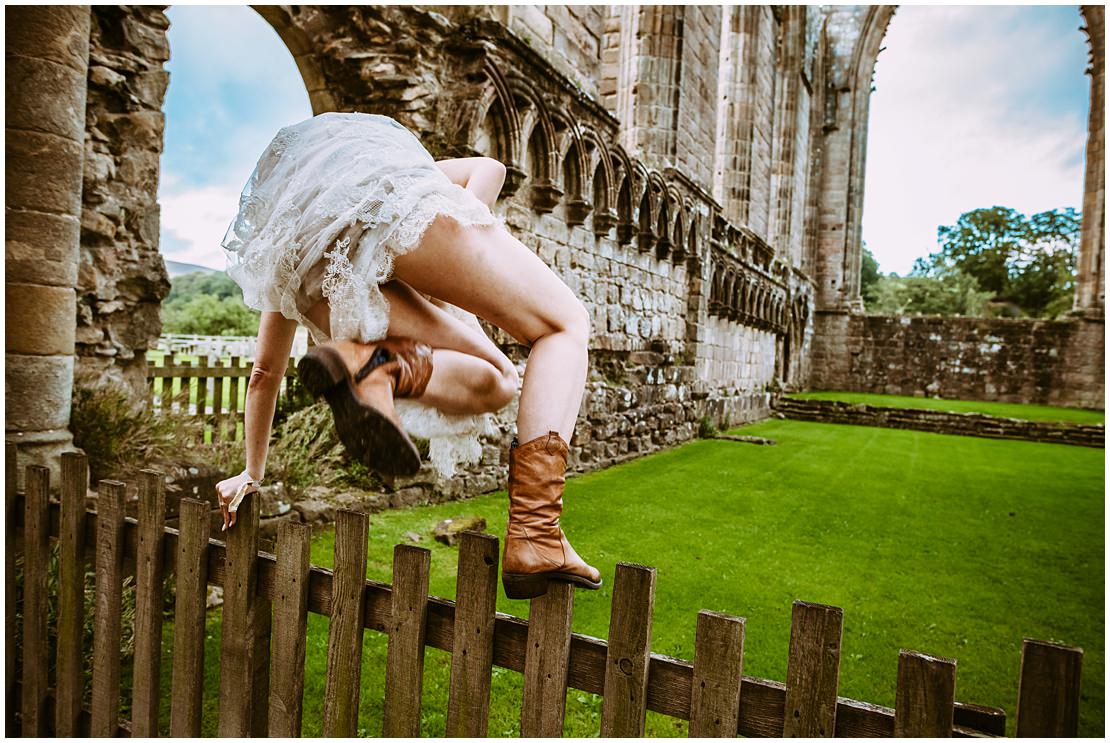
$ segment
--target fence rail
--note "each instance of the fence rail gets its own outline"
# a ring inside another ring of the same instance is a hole
[[[202,419],[204,440],[211,441],[242,439],[246,390],[251,371],[251,362],[239,356],[234,356],[227,360],[212,356],[194,363],[191,359],[181,359],[167,355],[158,363],[148,361],[148,402],[155,411],[160,413],[169,411]],[[281,384],[280,394],[291,399],[297,392],[295,361],[291,357]]]
[[[248,357],[253,354],[258,339],[254,336],[227,336],[163,333],[156,342],[156,349],[170,354],[183,354],[205,356],[241,356]],[[291,355],[298,358],[306,352],[308,343],[308,334],[306,328],[300,327],[295,334]]]
[[[532,602],[528,621],[496,611],[499,540],[491,535],[465,531],[460,542],[456,602],[427,595],[431,551],[407,544],[395,547],[392,585],[365,579],[368,517],[352,511],[338,512],[334,571],[309,565],[310,526],[283,523],[274,554],[258,551],[259,498],[248,495],[226,543],[209,538],[210,505],[200,500],[182,499],[179,529],[165,526],[160,475],[144,471],[137,519],[124,516],[124,484],[100,481],[97,512],[86,511],[87,466],[81,454],[64,454],[60,504],[49,501],[49,471],[28,466],[25,492],[15,492],[15,446],[8,444],[6,586],[13,591],[17,548],[25,554],[21,624],[18,628],[9,593],[7,683],[9,732],[25,735],[156,735],[161,652],[160,597],[165,576],[177,577],[169,734],[196,737],[200,732],[207,585],[224,587],[220,685],[252,693],[220,693],[219,735],[300,736],[308,612],[330,617],[323,734],[351,736],[357,732],[362,636],[367,629],[389,635],[383,730],[386,735],[419,736],[424,647],[430,646],[452,653],[447,725],[449,736],[486,736],[493,665],[522,673],[521,736],[561,736],[567,687],[602,695],[601,736],[642,736],[647,709],[689,721],[690,736],[999,736],[1005,733],[1004,711],[955,701],[956,661],[904,650],[899,653],[895,709],[837,696],[843,610],[797,600],[794,604],[786,683],[742,675],[745,619],[705,610],[698,613],[693,662],[650,651],[655,569],[619,562],[614,581],[609,641],[571,632],[574,589],[562,582]],[[1028,639],[1023,642],[1016,726],[1018,736],[1075,736],[1078,729],[1081,649]],[[119,595],[124,573],[135,574],[137,592],[132,720],[120,719]],[[92,708],[82,709],[82,583],[86,561],[96,569]],[[47,558],[50,539],[59,542],[59,626],[56,635],[57,679],[48,679]],[[12,632],[22,632],[22,659],[13,658]]]

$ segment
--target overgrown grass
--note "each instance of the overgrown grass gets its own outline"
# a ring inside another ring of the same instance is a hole
[[[934,410],[961,413],[975,413],[1033,421],[1055,421],[1088,424],[1104,424],[1105,416],[1104,411],[1076,408],[1058,407],[982,401],[971,401],[851,392],[817,391],[813,392],[792,393],[789,397],[805,399],[826,400],[870,405],[877,407],[895,407]]]
[[[792,600],[801,599],[838,605],[845,611],[839,694],[893,707],[898,651],[907,648],[958,659],[957,699],[1006,708],[1012,735],[1022,637],[1059,640],[1085,647],[1080,735],[1101,737],[1104,727],[1104,588],[1103,451],[1088,448],[788,421],[771,421],[735,430],[777,439],[773,448],[708,439],[568,481],[563,524],[578,551],[601,570],[606,584],[598,591],[576,592],[573,630],[606,637],[616,561],[649,564],[658,568],[652,650],[692,659],[697,610],[707,608],[746,617],[745,674],[785,680]],[[453,599],[457,550],[430,541],[429,532],[439,519],[465,514],[485,517],[490,533],[504,534],[507,498],[500,492],[466,501],[371,515],[368,577],[390,581],[392,548],[414,530],[432,553],[431,593]],[[326,674],[328,620],[310,614],[306,665],[304,735],[319,735]],[[386,636],[367,630],[364,642],[360,720],[363,735],[380,735]],[[430,648],[426,655],[423,736],[444,735],[450,656]],[[490,736],[519,735],[520,674],[494,669]],[[205,676],[205,735],[216,734],[220,615],[213,611],[208,618]],[[568,690],[566,735],[595,736],[599,729],[600,697]],[[648,736],[685,736],[687,723],[649,712]],[[327,531],[313,537],[312,563],[331,567],[334,536]],[[528,603],[506,599],[499,588],[497,609],[527,618]],[[168,669],[163,673],[163,699],[170,699]]]

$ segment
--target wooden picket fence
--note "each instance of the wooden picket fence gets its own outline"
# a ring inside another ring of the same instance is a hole
[[[195,364],[191,359],[181,359],[167,354],[160,363],[148,362],[148,403],[157,412],[172,411],[177,414],[198,417],[203,420],[203,433],[206,441],[234,440],[242,440],[244,414],[240,398],[244,400],[253,362],[238,356],[231,357],[226,361],[211,355]],[[295,361],[291,357],[284,376],[280,394],[291,399],[297,392]]]
[[[531,603],[528,621],[497,612],[499,540],[493,535],[465,532],[459,548],[457,602],[428,595],[430,551],[412,545],[395,546],[392,585],[366,579],[368,516],[343,509],[336,514],[334,571],[309,565],[310,526],[283,523],[274,554],[258,551],[259,499],[249,495],[225,543],[210,538],[211,504],[190,498],[181,500],[179,529],[165,527],[162,477],[151,470],[142,474],[137,518],[125,517],[125,484],[100,481],[96,512],[85,511],[87,464],[80,454],[63,455],[59,503],[51,502],[48,469],[28,466],[24,491],[16,493],[14,446],[7,449],[7,635],[6,673],[9,735],[158,735],[163,579],[177,573],[169,735],[194,737],[200,734],[207,585],[223,586],[218,735],[300,736],[308,612],[331,617],[323,720],[325,736],[353,736],[357,733],[363,633],[367,629],[388,634],[383,736],[419,736],[424,647],[452,652],[446,731],[449,736],[486,736],[494,664],[523,674],[521,736],[561,736],[567,687],[602,695],[601,736],[643,736],[646,709],[689,721],[690,736],[1002,736],[1006,722],[1003,710],[955,701],[956,661],[904,650],[898,656],[895,709],[837,696],[843,616],[841,608],[798,601],[794,602],[786,683],[742,675],[745,619],[707,610],[698,612],[693,662],[650,652],[656,572],[650,567],[619,562],[614,573],[609,641],[571,632],[574,588],[558,583]],[[1018,736],[1075,736],[1078,728],[1081,649],[1026,639],[1022,649],[1016,728]],[[132,718],[121,720],[121,583],[133,569],[136,589]],[[82,708],[83,581],[86,561],[96,565],[91,708]],[[55,679],[49,679],[48,606],[53,599],[58,607]],[[22,626],[16,625],[14,590],[17,547],[24,555]],[[48,596],[47,567],[51,539],[60,543],[57,596]],[[22,631],[22,671],[17,682],[13,639]]]

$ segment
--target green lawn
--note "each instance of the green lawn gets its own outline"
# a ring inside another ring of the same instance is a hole
[[[1104,451],[1089,448],[788,421],[770,421],[736,430],[777,439],[773,448],[707,439],[569,481],[562,522],[578,551],[601,570],[606,583],[600,591],[577,591],[573,625],[576,632],[607,636],[614,564],[621,559],[658,568],[652,650],[692,659],[697,610],[707,608],[746,617],[745,674],[785,680],[792,600],[802,599],[841,606],[845,613],[839,692],[847,697],[893,706],[898,650],[905,648],[958,659],[958,700],[1005,707],[1012,735],[1021,643],[1025,636],[1078,644],[1085,649],[1080,735],[1104,734]],[[371,515],[368,577],[390,581],[392,548],[410,530],[426,535],[441,518],[469,514],[485,516],[490,533],[504,534],[506,496],[498,493],[466,501]],[[304,735],[319,735],[326,674],[327,619],[310,614],[305,687]],[[380,735],[386,636],[366,631],[360,723],[365,735]],[[444,735],[450,655],[429,648],[426,661],[423,735]],[[519,735],[520,675],[495,667],[490,735]],[[205,735],[216,733],[220,621],[216,610],[208,616]],[[565,733],[579,737],[598,734],[600,697],[569,690]],[[453,599],[457,551],[424,539],[432,554],[431,593]],[[685,736],[686,723],[649,712],[648,736]],[[314,538],[312,561],[330,567],[334,539],[327,531]],[[528,602],[507,600],[499,588],[498,609],[526,618]],[[167,655],[163,699],[170,695]],[[167,653],[173,626],[166,626]]]
[[[827,400],[870,405],[878,407],[896,407],[934,410],[961,413],[977,413],[1033,421],[1056,421],[1086,424],[1102,424],[1105,419],[1104,411],[1083,409],[982,401],[970,401],[850,392],[805,392],[789,394],[789,397],[804,399]]]

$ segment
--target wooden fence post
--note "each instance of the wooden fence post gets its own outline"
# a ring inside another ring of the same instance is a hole
[[[307,626],[308,583],[310,566],[311,528],[309,524],[285,522],[278,529],[275,575],[275,597],[273,610],[272,679],[270,694],[268,733],[270,737],[301,737]]]
[[[336,512],[335,533],[335,551],[330,614],[327,672],[324,706],[324,737],[354,737],[357,732],[361,665],[363,650],[363,604],[367,558],[368,516],[342,508]]]
[[[191,498],[183,498],[180,502],[180,524],[175,566],[176,586],[172,679],[170,735],[174,737],[200,737],[201,717],[204,677],[204,653],[207,588],[207,559],[209,536],[209,506],[206,502]]]
[[[222,628],[221,633],[219,737],[247,737],[252,734],[253,712],[255,697],[256,612],[261,609],[256,604],[258,542],[258,526],[261,496],[256,492],[245,495],[238,509],[236,525],[223,532],[226,536]]]
[[[545,595],[531,599],[527,632],[523,693],[521,709],[521,737],[561,737],[564,723],[566,691],[573,608],[574,584],[563,581],[550,581]]]
[[[1019,695],[1016,717],[1016,733],[1018,737],[1078,737],[1081,671],[1083,655],[1083,648],[1025,638],[1022,647]]]
[[[430,562],[431,553],[427,549],[398,543],[394,549],[391,607],[383,716],[383,737],[420,737],[420,719]]]
[[[19,552],[18,537],[15,514],[18,476],[17,463],[17,446],[11,442],[6,442],[5,543],[5,611],[6,618],[5,639],[5,678],[6,690],[5,697],[7,710],[14,710],[16,705],[15,695],[17,663],[16,638],[16,605],[18,598],[16,587],[16,562]],[[14,724],[15,714],[7,714],[6,719],[6,731],[11,738],[19,734]]]
[[[97,502],[97,528],[95,606],[93,648],[92,712],[90,734],[95,737],[114,737],[119,727],[120,697],[120,653],[119,646],[122,629],[121,614],[124,543],[124,511],[126,487],[122,482],[103,480],[99,484]]]
[[[698,615],[696,631],[691,698],[689,737],[736,737],[738,730],[745,630],[745,619],[703,609]]]
[[[132,735],[138,737],[157,737],[160,699],[160,680],[164,570],[163,561],[165,514],[164,480],[161,472],[143,469],[140,476],[138,515],[138,541],[136,563],[135,637],[132,718]]]
[[[83,645],[85,586],[85,534],[88,469],[86,457],[81,453],[67,452],[61,455],[61,488],[59,552],[57,664],[55,720],[55,736],[60,737],[75,737],[79,735],[85,676],[83,656]]]
[[[222,360],[217,357],[213,362],[215,376],[213,380],[213,414],[212,443],[218,442],[223,439],[225,421],[223,413],[223,401],[224,381]]]
[[[26,481],[23,537],[24,551],[23,574],[23,604],[22,737],[41,737],[47,735],[46,703],[49,683],[48,606],[47,580],[50,549],[49,542],[49,471],[46,467],[31,465],[26,468]]]
[[[487,737],[492,667],[499,551],[499,541],[497,536],[465,530],[461,535],[458,566],[449,698],[445,734],[450,737]]]
[[[238,433],[239,407],[239,394],[241,381],[237,371],[241,368],[241,360],[239,356],[231,356],[229,367],[235,370],[236,376],[232,376],[228,380],[229,394],[229,412],[228,416],[229,428],[227,435],[228,440],[233,441],[239,440]]]
[[[895,737],[951,737],[954,717],[956,670],[956,660],[935,657],[902,649],[899,654],[894,727]]]
[[[795,600],[793,606],[792,621],[786,690],[783,737],[832,737],[835,732],[839,663],[842,636],[843,612],[841,608]]]
[[[643,737],[647,703],[646,699],[656,572],[654,568],[622,562],[617,562],[612,600],[601,718],[601,737]]]

